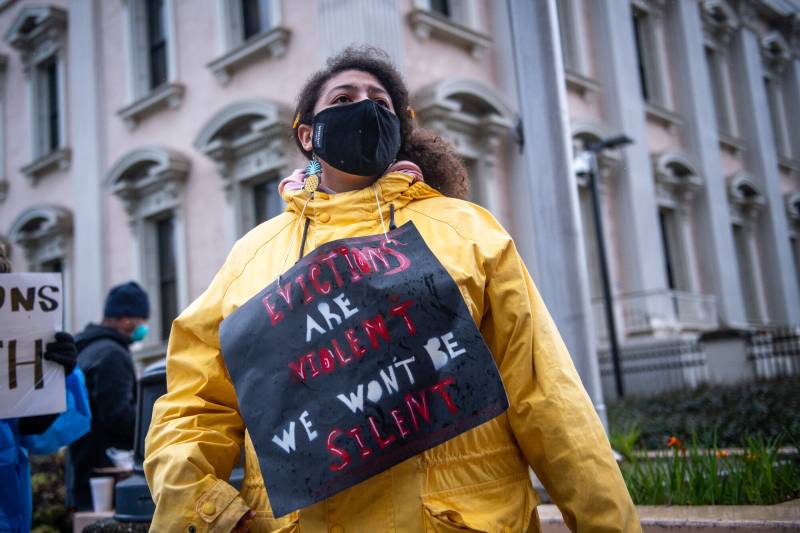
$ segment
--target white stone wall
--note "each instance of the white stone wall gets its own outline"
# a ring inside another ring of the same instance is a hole
[[[493,212],[512,230],[540,286],[554,285],[542,263],[549,247],[571,233],[562,227],[532,227],[531,205],[546,205],[548,198],[526,198],[535,187],[518,186],[553,179],[520,154],[515,137],[521,99],[558,99],[529,91],[537,74],[514,61],[507,7],[519,0],[475,0],[463,2],[457,25],[430,14],[426,0],[279,1],[280,26],[289,32],[283,45],[232,68],[226,80],[208,66],[227,54],[221,16],[228,0],[169,0],[171,82],[182,88],[182,96],[138,119],[134,128],[120,115],[133,101],[126,10],[136,0],[54,0],[47,2],[15,0],[0,7],[0,35],[5,36],[22,10],[43,4],[67,9],[66,136],[73,160],[63,169],[50,170],[34,183],[20,171],[31,162],[28,95],[20,52],[2,38],[0,52],[6,59],[0,92],[3,144],[0,174],[0,237],[7,238],[18,218],[36,206],[58,206],[71,212],[73,231],[65,267],[71,292],[69,318],[73,330],[99,318],[106,289],[120,281],[142,278],[146,249],[137,243],[129,214],[107,180],[113,167],[132,150],[156,146],[181,155],[189,168],[179,201],[179,306],[183,306],[201,293],[225,258],[234,234],[220,168],[193,143],[214,114],[234,103],[258,98],[292,110],[298,88],[329,54],[357,38],[385,47],[401,66],[415,102],[456,104],[464,87],[494,110],[496,130],[490,141],[493,165],[482,170],[494,179],[490,194]],[[659,220],[655,160],[661,153],[683,155],[701,183],[687,206],[689,243],[683,251],[696,276],[695,297],[713,297],[721,326],[746,326],[744,293],[733,237],[729,184],[732,176],[748,175],[763,199],[752,248],[763,278],[764,321],[777,324],[800,323],[800,288],[788,236],[798,233],[796,221],[788,219],[784,199],[800,191],[800,150],[797,120],[787,120],[792,159],[777,158],[763,83],[763,38],[777,28],[787,44],[783,70],[787,114],[796,111],[800,93],[800,66],[797,1],[761,1],[753,11],[744,3],[726,2],[733,20],[724,46],[730,60],[739,133],[736,139],[721,139],[714,118],[713,93],[704,54],[703,1],[687,0],[677,2],[602,0],[557,0],[552,9],[569,1],[579,68],[567,70],[561,89],[568,116],[563,117],[574,131],[607,136],[625,132],[636,143],[609,156],[603,188],[604,213],[614,295],[618,298],[622,342],[695,332],[703,329],[652,319],[673,304],[661,297],[668,289]],[[655,57],[662,61],[662,106],[651,106],[641,99],[631,20],[632,4],[656,12]],[[525,148],[559,153],[560,138],[525,139]],[[649,326],[631,334],[625,327],[625,313],[648,317]],[[592,315],[592,309],[558,309],[564,302],[548,302],[557,317]],[[12,259],[16,270],[30,268],[21,246],[13,244]],[[457,113],[452,111],[436,124],[445,136]],[[561,43],[535,36],[537,45],[551,51]],[[601,345],[605,334],[599,322],[593,326]],[[564,224],[580,214],[571,212],[563,217]]]

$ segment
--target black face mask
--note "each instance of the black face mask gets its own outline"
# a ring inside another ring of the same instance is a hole
[[[389,110],[368,99],[356,103],[331,107],[317,113],[313,120],[312,140],[313,150],[316,156],[335,168],[346,173],[361,176],[376,176],[382,174],[396,158],[401,143],[399,119]]]

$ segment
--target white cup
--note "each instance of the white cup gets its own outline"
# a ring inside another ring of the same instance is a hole
[[[96,477],[90,478],[90,481],[94,512],[101,512],[113,510],[114,478],[105,476],[106,477]]]

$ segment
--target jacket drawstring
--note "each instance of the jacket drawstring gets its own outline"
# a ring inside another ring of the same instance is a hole
[[[303,258],[306,243],[308,236],[308,231],[311,219],[305,216],[305,218],[297,262]],[[390,241],[382,211],[377,189],[374,183],[372,187],[376,202],[376,206],[379,214],[382,228],[386,240]],[[390,230],[396,229],[394,217],[394,203],[389,203],[390,215],[390,222],[389,226]],[[302,209],[300,215],[301,220],[304,218],[306,209],[310,201],[313,197],[315,193],[311,192]],[[288,250],[281,267],[281,272],[283,271],[288,254]],[[280,272],[277,277],[278,283],[281,284],[280,277]]]
[[[388,235],[384,219],[381,208],[380,202],[378,197],[377,188],[374,183],[372,186],[380,219],[382,228],[386,241],[389,241]]]
[[[305,223],[304,225],[299,254],[298,261],[302,258],[307,237],[308,229],[311,219],[305,216]],[[288,246],[285,254],[278,274],[276,278],[279,286],[281,283],[281,276],[284,270],[290,252],[290,248]],[[304,204],[299,217],[301,221],[304,218],[306,209],[309,203],[314,198],[314,192],[311,192],[308,198]]]
[[[306,217],[302,235],[301,244],[299,252],[298,261],[303,258],[304,252],[304,248],[307,240],[308,230],[311,220],[310,218]]]

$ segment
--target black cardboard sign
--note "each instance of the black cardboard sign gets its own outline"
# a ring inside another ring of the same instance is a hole
[[[435,257],[411,222],[387,234],[339,240],[323,245],[304,258],[224,320],[220,329],[222,353],[237,393],[241,412],[256,450],[274,514],[278,517],[326,498],[499,415],[509,406],[496,365],[453,279]]]

